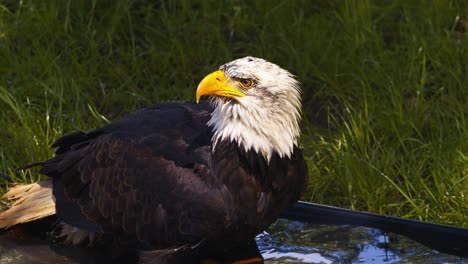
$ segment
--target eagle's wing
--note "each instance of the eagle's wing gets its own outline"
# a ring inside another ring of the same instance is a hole
[[[41,172],[54,178],[54,192],[58,216],[66,222],[74,226],[92,231],[116,234],[123,239],[137,240],[141,245],[153,248],[183,243],[197,242],[201,237],[209,237],[211,232],[215,232],[226,224],[225,196],[215,180],[206,181],[211,175],[209,165],[209,145],[211,134],[205,125],[211,110],[205,105],[201,106],[189,103],[167,103],[137,112],[121,120],[89,133],[76,132],[58,140],[55,144],[58,148],[56,157],[45,163]]]

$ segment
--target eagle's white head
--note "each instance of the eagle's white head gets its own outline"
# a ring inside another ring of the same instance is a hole
[[[196,94],[197,101],[204,95],[211,95],[210,100],[214,106],[214,110],[208,124],[214,130],[213,145],[222,140],[232,140],[247,151],[252,150],[262,155],[268,160],[276,152],[282,157],[290,157],[297,142],[300,134],[299,124],[301,116],[301,105],[299,84],[289,72],[272,63],[259,58],[244,57],[220,66],[219,70],[208,75],[200,82]]]

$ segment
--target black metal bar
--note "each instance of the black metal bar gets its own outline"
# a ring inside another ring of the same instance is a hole
[[[304,202],[301,201],[296,203],[289,209],[283,213],[282,218],[299,221],[319,224],[336,225],[346,225],[361,226],[379,229],[384,231],[396,233],[407,237],[433,249],[441,252],[463,257],[468,257],[468,229],[445,225],[424,222],[363,212],[351,210],[330,206]]]

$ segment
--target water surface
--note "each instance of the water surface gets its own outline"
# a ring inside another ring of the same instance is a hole
[[[385,233],[379,230],[370,228],[346,226],[332,226],[311,224],[293,221],[279,220],[265,232],[257,237],[257,243],[267,264],[280,263],[357,263],[361,264],[370,263],[443,263],[468,263],[467,259],[437,252],[403,236],[391,233]]]
[[[279,220],[265,232],[257,237],[257,244],[267,264],[294,263],[354,263],[358,264],[371,263],[448,263],[468,263],[468,260],[446,254],[439,253],[402,236],[393,234],[386,234],[379,230],[361,227],[317,225],[293,221]],[[53,263],[61,264],[70,263],[103,263],[97,258],[86,254],[91,251],[75,251],[72,258],[59,254],[60,250],[57,245],[53,245],[43,236],[31,235],[30,228],[14,228],[0,233],[0,264]]]

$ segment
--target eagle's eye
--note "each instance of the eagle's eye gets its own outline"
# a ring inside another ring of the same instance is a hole
[[[254,85],[254,81],[250,79],[239,79],[238,81],[244,89],[245,88],[250,88]]]

